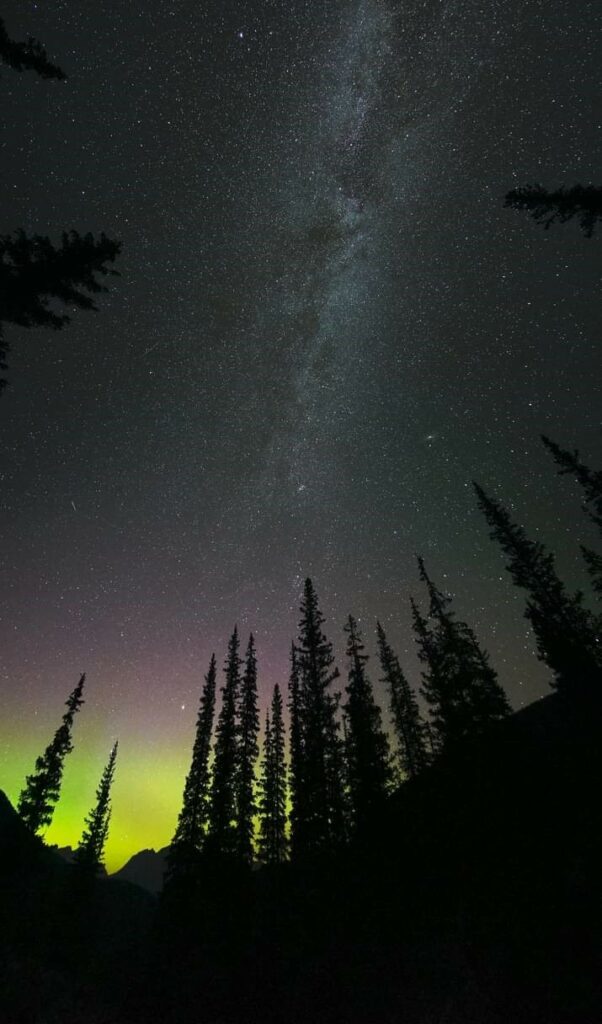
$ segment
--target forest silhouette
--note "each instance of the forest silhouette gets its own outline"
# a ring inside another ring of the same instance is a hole
[[[234,627],[226,653],[217,718],[218,660],[213,654],[203,682],[190,765],[159,896],[101,873],[111,818],[111,787],[117,767],[117,743],[110,752],[71,864],[43,841],[60,797],[65,763],[77,740],[77,717],[84,707],[84,673],[69,695],[57,729],[24,781],[15,809],[0,791],[0,1021],[16,1024],[203,1024],[388,1022],[454,1024],[589,1024],[602,1018],[600,985],[600,811],[602,676],[601,617],[581,593],[570,594],[557,573],[553,553],[513,521],[505,506],[475,484],[476,499],[515,585],[525,596],[525,615],[550,678],[551,695],[513,714],[493,665],[471,625],[460,620],[421,557],[416,568],[421,597],[410,597],[422,681],[417,694],[380,621],[375,625],[379,664],[370,663],[357,619],[350,613],[344,625],[345,666],[338,669],[314,581],[305,581],[286,694],[276,684],[265,707],[259,707],[260,651]],[[116,240],[66,231],[58,248],[45,236],[17,232],[0,236],[0,368],[7,368],[2,324],[59,329],[69,320],[55,305],[90,310],[121,248]],[[600,189],[579,187],[550,193],[536,185],[508,194],[507,203],[546,223],[577,217],[589,236],[600,218]],[[588,468],[579,455],[543,438],[558,470],[581,484],[585,513],[602,535],[602,472]],[[13,41],[0,18],[0,57],[9,68],[60,81],[66,77],[36,40]],[[582,548],[593,599],[602,597],[602,555]],[[376,675],[385,687],[389,707],[379,708],[372,685]]]

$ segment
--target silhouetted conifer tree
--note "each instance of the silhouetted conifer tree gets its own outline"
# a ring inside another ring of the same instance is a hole
[[[543,442],[554,458],[559,468],[559,473],[572,475],[579,483],[583,489],[585,495],[584,506],[586,512],[602,536],[602,471],[593,471],[580,460],[579,451],[570,452],[561,448],[547,437],[542,435]],[[581,550],[589,572],[592,578],[593,587],[598,596],[602,599],[602,556],[587,546],[581,545]]]
[[[440,747],[455,745],[465,737],[480,733],[493,722],[505,717],[510,713],[509,704],[486,654],[480,647],[473,631],[466,623],[456,620],[454,613],[449,610],[451,599],[444,596],[432,582],[425,569],[423,561],[418,558],[420,577],[427,587],[430,601],[429,614],[432,626],[426,625],[414,606],[413,611],[421,658],[427,666],[422,692],[431,710],[433,724]]]
[[[216,732],[215,753],[210,801],[210,819],[207,846],[213,853],[233,855],[237,852],[237,833],[236,810],[238,759],[238,727],[237,716],[240,687],[240,666],[238,633],[236,627],[229,641],[225,672],[225,685],[221,688],[222,702]]]
[[[556,219],[562,223],[578,217],[582,229],[586,237],[592,237],[597,220],[602,220],[602,187],[576,185],[567,189],[561,188],[551,192],[537,184],[517,188],[508,192],[505,199],[505,206],[521,210],[527,210],[538,223],[543,223],[547,230]]]
[[[285,735],[283,716],[283,704],[279,686],[275,685],[271,705],[271,712],[266,713],[266,723],[260,787],[260,801],[259,805],[260,817],[259,856],[262,862],[268,864],[277,864],[285,861],[287,853],[286,820],[286,792]]]
[[[289,775],[291,799],[290,821],[291,825],[291,852],[294,859],[303,853],[303,833],[305,818],[303,802],[305,790],[304,783],[304,760],[305,756],[303,732],[303,718],[302,697],[298,659],[296,647],[291,644],[291,667],[289,681],[289,699],[288,706],[290,718],[290,771]]]
[[[333,668],[334,658],[331,645],[322,631],[323,619],[311,579],[305,581],[299,637],[297,648],[300,685],[299,705],[303,751],[301,784],[303,789],[302,798],[293,815],[293,846],[296,854],[303,855],[333,848],[345,839],[345,807],[342,745],[337,718],[338,696],[330,691],[331,684],[339,676],[338,669]]]
[[[71,320],[68,314],[56,312],[52,304],[58,301],[69,307],[90,310],[97,310],[92,296],[108,290],[98,281],[98,277],[118,274],[107,265],[113,263],[121,248],[120,244],[102,234],[97,241],[91,234],[81,235],[75,231],[63,233],[61,248],[55,248],[47,237],[39,235],[29,237],[21,230],[13,235],[0,236],[0,369],[6,369],[7,344],[2,334],[2,323],[6,322],[25,327],[43,326],[58,330]],[[0,387],[7,383],[2,379]]]
[[[581,593],[569,596],[556,572],[553,555],[540,543],[529,540],[523,528],[513,523],[507,511],[475,484],[479,505],[491,529],[491,537],[499,543],[508,558],[507,568],[515,584],[526,591],[528,595],[525,616],[531,623],[536,640],[539,658],[551,668],[555,677],[553,685],[562,690],[575,691],[582,687],[599,686],[602,679],[602,654],[594,618],[583,606]]]
[[[86,819],[86,825],[74,857],[76,864],[90,874],[96,874],[103,863],[104,848],[108,834],[111,812],[110,794],[114,776],[118,745],[116,741],[111,752],[109,760],[103,772],[96,794],[96,803]]]
[[[25,786],[20,795],[17,808],[19,815],[31,832],[36,833],[50,824],[60,792],[65,756],[73,750],[71,735],[74,717],[84,702],[82,695],[86,674],[82,674],[77,685],[66,702],[67,711],[62,718],[62,722],[53,739],[44,752],[35,762],[34,772],[26,778]]]
[[[252,863],[254,846],[254,819],[257,811],[255,791],[256,784],[255,773],[258,751],[259,718],[257,704],[257,665],[254,639],[252,633],[249,639],[245,657],[245,666],[240,693],[239,714],[239,732],[236,805],[237,809],[238,851],[240,857],[248,863]]]
[[[185,783],[182,806],[168,856],[168,879],[187,875],[195,870],[205,838],[209,812],[209,804],[211,736],[214,717],[216,690],[216,656],[212,654],[201,697],[190,769]]]
[[[0,17],[0,60],[16,71],[32,70],[42,77],[48,79],[57,79],[62,80],[67,77],[61,68],[49,61],[46,51],[40,42],[30,37],[24,42],[17,42],[9,37],[4,21]]]
[[[372,810],[383,801],[391,781],[389,747],[382,727],[380,710],[374,699],[372,686],[366,671],[367,655],[356,620],[350,614],[344,628],[347,634],[348,682],[346,688],[347,699],[343,706],[345,717],[345,748],[348,786],[352,820],[355,827],[361,826],[369,817]]]
[[[377,621],[377,631],[379,654],[383,675],[382,680],[388,687],[391,714],[398,744],[401,778],[414,778],[425,768],[429,761],[425,726],[421,719],[418,703],[413,691],[402,670],[397,656],[389,644],[382,626]]]

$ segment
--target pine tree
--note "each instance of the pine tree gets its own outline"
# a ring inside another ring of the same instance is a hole
[[[259,718],[257,704],[257,665],[254,638],[251,633],[246,651],[244,672],[240,694],[239,711],[239,728],[237,782],[237,811],[238,853],[242,860],[250,864],[253,860],[254,840],[254,819],[257,811],[255,791],[255,769],[258,753]]]
[[[573,691],[599,685],[602,679],[602,656],[594,618],[583,606],[581,593],[570,596],[556,573],[553,556],[541,543],[530,540],[523,529],[512,522],[507,511],[475,484],[479,505],[491,529],[491,537],[499,543],[508,559],[507,569],[516,585],[528,593],[525,615],[533,628],[539,657],[554,673],[554,686],[563,691]]]
[[[216,691],[216,658],[212,654],[201,697],[190,769],[185,783],[182,806],[168,856],[168,878],[186,875],[194,870],[203,847],[208,823],[209,803],[211,735],[213,726]]]
[[[290,718],[290,774],[289,772],[291,800],[290,820],[291,826],[291,853],[294,860],[304,852],[304,830],[306,815],[304,807],[305,781],[305,754],[303,732],[303,710],[301,702],[302,696],[300,680],[300,672],[296,647],[293,642],[291,646],[291,667],[289,681],[289,699],[288,706]]]
[[[279,686],[275,685],[270,711],[266,715],[266,720],[259,803],[260,818],[259,857],[264,864],[281,864],[286,858],[288,845],[286,835],[286,788],[285,735],[283,717],[283,704]]]
[[[31,832],[36,833],[50,824],[60,792],[65,758],[73,749],[71,735],[74,717],[84,702],[82,695],[86,674],[82,674],[77,685],[66,702],[67,711],[62,718],[62,722],[44,753],[36,761],[33,773],[26,778],[25,786],[20,795],[17,810],[22,819]]]
[[[221,688],[222,702],[216,732],[215,753],[210,800],[210,818],[207,848],[217,855],[235,855],[237,847],[236,806],[238,755],[238,727],[237,716],[240,687],[240,665],[238,632],[236,627],[229,641],[225,672],[225,685]]]
[[[602,471],[596,471],[592,470],[580,460],[579,451],[570,452],[562,449],[554,442],[542,434],[542,441],[551,453],[558,466],[560,475],[570,474],[577,480],[583,489],[585,495],[584,506],[586,513],[602,536]],[[595,551],[581,544],[581,550],[589,573],[592,579],[593,589],[602,600],[602,556]]]
[[[382,680],[388,687],[391,714],[398,744],[400,772],[402,778],[414,778],[428,765],[429,759],[425,726],[421,719],[419,708],[415,695],[401,668],[398,658],[388,642],[383,627],[377,621],[377,631],[379,654],[383,675]]]
[[[118,745],[116,741],[111,752],[109,760],[102,774],[96,794],[96,803],[86,819],[86,825],[75,854],[75,862],[88,873],[96,875],[103,862],[104,848],[108,834],[111,812],[110,794],[114,776]]]
[[[413,612],[417,634],[421,643],[421,658],[428,666],[422,692],[433,713],[433,723],[441,747],[453,746],[466,737],[482,732],[492,723],[507,716],[510,712],[509,704],[486,654],[481,648],[472,629],[464,622],[457,620],[449,608],[451,599],[443,595],[428,576],[423,561],[418,558],[420,577],[427,587],[430,601],[429,614],[433,626],[428,628],[414,606]]]
[[[356,828],[364,824],[375,807],[382,803],[391,782],[390,763],[388,742],[382,728],[380,710],[374,699],[372,686],[366,671],[367,655],[356,620],[349,614],[344,630],[347,634],[348,682],[346,688],[347,700],[343,706],[346,724],[345,735],[346,764],[352,819]]]
[[[333,668],[334,658],[331,645],[322,631],[323,618],[311,580],[307,579],[305,583],[300,625],[299,642],[297,647],[300,685],[299,706],[303,747],[302,797],[294,813],[293,822],[294,826],[293,847],[301,855],[332,849],[345,839],[345,807],[342,745],[337,717],[339,695],[334,695],[330,689],[332,682],[339,676],[338,669]]]

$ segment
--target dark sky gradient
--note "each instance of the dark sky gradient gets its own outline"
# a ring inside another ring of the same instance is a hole
[[[514,707],[540,696],[548,688],[522,615],[523,597],[512,589],[476,508],[469,482],[475,477],[514,508],[516,519],[557,551],[560,569],[571,585],[585,585],[576,542],[591,539],[575,483],[557,478],[538,438],[542,431],[600,466],[600,240],[583,238],[576,223],[546,231],[502,204],[505,192],[520,184],[600,183],[602,86],[599,5],[586,2],[380,2],[205,3],[193,1],[9,3],[2,7],[12,36],[38,36],[70,77],[63,84],[3,70],[1,231],[103,230],[124,241],[119,271],[97,314],[77,314],[62,333],[11,331],[10,388],[0,401],[2,570],[0,780],[13,798],[80,671],[88,672],[88,694],[55,828],[57,841],[76,839],[114,735],[121,739],[110,864],[142,845],[166,843],[174,826],[202,677],[213,649],[221,663],[232,624],[256,632],[263,696],[285,678],[303,577],[312,574],[339,653],[345,615],[358,615],[373,651],[373,619],[380,617],[414,682],[419,677],[409,628],[408,593],[418,594],[414,554],[419,552],[488,648]]]

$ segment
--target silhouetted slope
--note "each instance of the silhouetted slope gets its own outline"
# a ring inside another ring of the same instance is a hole
[[[163,889],[163,879],[166,867],[167,854],[170,847],[165,847],[157,851],[151,849],[143,850],[132,856],[121,869],[110,876],[112,879],[124,881],[134,884],[154,894],[158,894]]]

